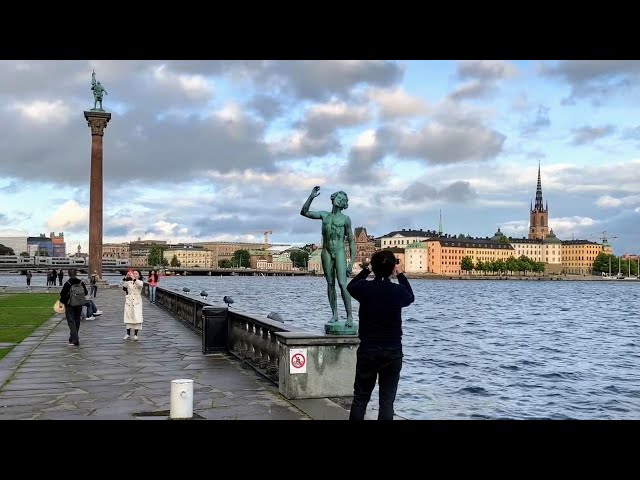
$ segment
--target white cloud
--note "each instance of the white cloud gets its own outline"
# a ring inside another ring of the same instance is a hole
[[[353,145],[354,147],[361,148],[370,148],[374,146],[376,142],[376,137],[375,130],[369,129],[361,133],[357,138]]]
[[[61,100],[49,101],[36,100],[29,102],[14,102],[9,109],[16,110],[26,119],[34,123],[40,124],[59,123],[66,123],[69,119],[71,111],[70,107]]]
[[[528,233],[528,220],[516,220],[512,221],[503,222],[499,227],[506,236],[510,236],[516,238],[526,237]]]
[[[597,207],[598,206],[604,208],[613,208],[618,207],[622,204],[622,200],[613,197],[608,195],[603,196],[599,197],[595,203]]]
[[[60,230],[75,226],[87,225],[89,221],[89,208],[81,206],[79,203],[74,200],[69,200],[63,204],[48,218],[47,225],[49,229]]]
[[[419,98],[410,95],[400,87],[393,89],[373,89],[369,90],[368,95],[369,99],[376,103],[379,109],[381,116],[387,118],[406,117],[410,116],[423,115],[428,113],[429,108],[426,102]]]
[[[605,195],[598,198],[596,202],[595,201],[596,205],[603,208],[632,207],[636,205],[640,204],[640,195],[633,195],[617,198],[609,195]]]
[[[170,71],[165,64],[153,67],[152,74],[153,78],[160,86],[172,89],[179,89],[188,97],[196,100],[211,96],[214,90],[207,80],[203,75],[198,75],[178,74]]]
[[[554,231],[558,238],[565,240],[571,239],[575,237],[576,239],[583,238],[591,233],[593,227],[600,222],[589,217],[572,216],[568,217],[550,218],[549,225]]]

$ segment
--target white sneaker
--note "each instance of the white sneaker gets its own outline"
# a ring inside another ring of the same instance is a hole
[[[95,317],[93,316],[89,317],[86,317],[85,320],[95,320]]]
[[[137,341],[138,340],[138,336],[136,335],[134,335],[133,338],[134,341]]]
[[[130,335],[126,334],[125,336],[124,334],[123,340],[128,340],[130,337]]]
[[[98,311],[94,312],[94,316],[97,316],[102,315],[103,312],[100,310],[96,310]]]

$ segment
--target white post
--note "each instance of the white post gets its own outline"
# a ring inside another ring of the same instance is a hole
[[[193,417],[193,380],[189,379],[178,379],[176,380],[172,380],[171,385],[170,412],[170,419],[188,419]]]

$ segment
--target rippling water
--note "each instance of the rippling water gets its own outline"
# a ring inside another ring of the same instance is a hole
[[[504,418],[527,419],[640,419],[640,282],[546,282],[410,280],[417,300],[403,311],[403,341],[405,358],[395,406],[398,414],[411,419],[486,419]],[[279,312],[287,322],[319,333],[330,316],[324,277],[237,277],[170,277],[161,279],[160,286],[181,291],[187,285],[196,296],[204,289],[209,293],[209,300],[219,303],[226,294],[234,297],[233,309],[264,314]],[[344,319],[344,310],[339,296],[338,302]],[[359,303],[353,300],[355,315]],[[2,277],[0,283],[12,284]]]

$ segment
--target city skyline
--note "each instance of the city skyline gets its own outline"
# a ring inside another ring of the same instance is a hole
[[[330,210],[330,193],[346,190],[353,227],[363,226],[376,237],[404,228],[437,230],[441,209],[445,233],[491,237],[498,227],[509,237],[528,236],[530,202],[534,199],[539,161],[544,197],[549,206],[549,225],[560,239],[597,239],[601,232],[608,231],[615,254],[640,251],[640,196],[636,193],[640,178],[640,157],[636,154],[640,128],[629,106],[638,95],[639,61],[600,61],[116,61],[0,61],[0,92],[5,105],[0,114],[5,141],[0,143],[0,236],[63,232],[69,253],[79,244],[87,252],[90,142],[82,112],[93,105],[90,82],[92,68],[108,91],[103,107],[114,115],[104,138],[104,243],[119,243],[141,238],[178,242],[225,240],[261,242],[263,230],[272,230],[271,243],[318,243],[319,229],[298,214],[313,185],[321,185],[321,195],[312,203],[312,210]]]

